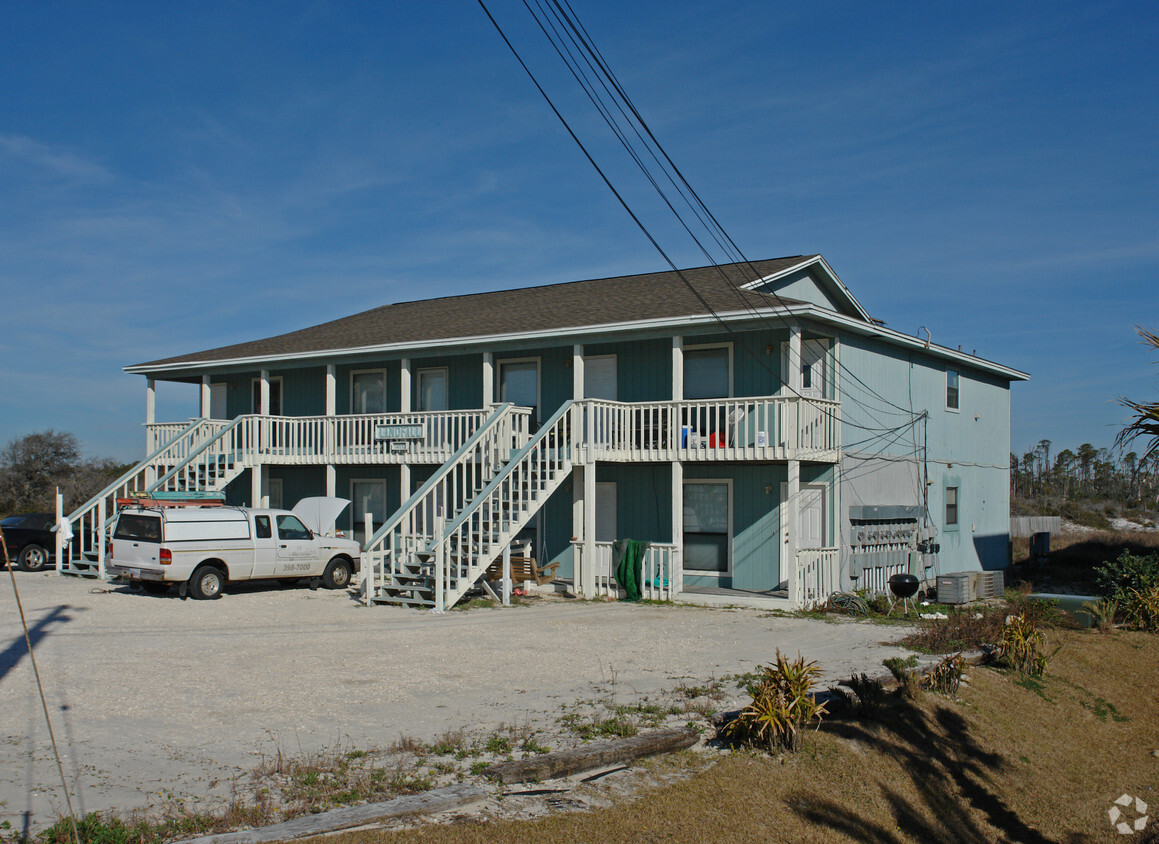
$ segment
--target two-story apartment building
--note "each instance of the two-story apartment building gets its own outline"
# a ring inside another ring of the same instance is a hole
[[[530,543],[538,561],[559,561],[558,576],[582,595],[614,594],[611,541],[626,538],[648,541],[642,576],[647,596],[736,602],[750,596],[806,604],[850,584],[880,589],[890,573],[916,569],[920,575],[1005,566],[1007,553],[1010,383],[1028,377],[1019,371],[889,329],[869,316],[820,255],[813,255],[397,303],[279,336],[128,366],[125,371],[146,376],[148,457],[132,472],[72,517],[96,534],[107,521],[114,497],[129,490],[223,490],[230,503],[277,506],[311,495],[338,495],[353,500],[345,527],[362,543],[367,600],[449,607],[513,541]],[[155,420],[153,394],[157,380],[197,385],[198,417],[182,423]]]

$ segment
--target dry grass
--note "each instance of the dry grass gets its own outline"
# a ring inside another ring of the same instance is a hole
[[[362,832],[328,839],[329,844],[365,844],[388,841],[459,842],[529,841],[688,842],[746,841],[979,842],[1002,841],[1051,842],[1127,840],[1113,832],[1106,813],[1113,799],[1126,792],[1158,806],[1159,759],[1151,755],[1159,743],[1159,637],[1137,633],[1102,634],[1049,630],[1050,671],[1044,678],[1021,678],[1013,672],[972,668],[956,699],[927,694],[914,702],[892,697],[872,721],[831,720],[809,738],[803,753],[778,758],[746,754],[729,755],[706,772],[607,809],[554,815],[537,820],[429,825],[398,832]],[[1130,841],[1156,841],[1159,825]]]

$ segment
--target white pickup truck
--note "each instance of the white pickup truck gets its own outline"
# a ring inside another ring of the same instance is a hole
[[[357,541],[323,534],[349,502],[343,499],[314,499],[303,499],[292,511],[221,506],[194,507],[128,506],[119,512],[109,545],[107,569],[154,593],[163,593],[176,583],[180,593],[198,599],[215,598],[231,580],[319,578],[326,588],[339,589],[349,586],[361,550]]]

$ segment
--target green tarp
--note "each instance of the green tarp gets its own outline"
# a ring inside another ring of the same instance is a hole
[[[644,555],[650,543],[642,541],[626,539],[615,542],[613,546],[613,565],[615,578],[618,584],[626,593],[626,601],[640,601],[642,597],[642,571]]]

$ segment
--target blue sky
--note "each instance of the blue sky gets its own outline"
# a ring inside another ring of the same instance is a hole
[[[386,303],[430,296],[663,269],[662,260],[626,216],[522,73],[475,2],[399,3],[287,2],[271,3],[8,3],[0,5],[0,360],[0,442],[47,427],[76,432],[90,455],[138,458],[143,449],[144,380],[121,372],[123,365],[289,331]],[[821,252],[871,313],[907,334],[927,325],[936,340],[1032,373],[1033,381],[1013,387],[1013,449],[1020,454],[1045,436],[1062,447],[1110,444],[1124,416],[1114,397],[1155,398],[1157,370],[1132,330],[1137,322],[1159,330],[1159,52],[1159,6],[1153,3],[951,4],[778,3],[618,2],[571,0],[626,88],[666,148],[748,258]],[[492,11],[616,183],[680,265],[702,265],[702,256],[662,212],[516,0],[489,0]],[[161,385],[158,418],[184,419],[197,411],[193,388]]]

